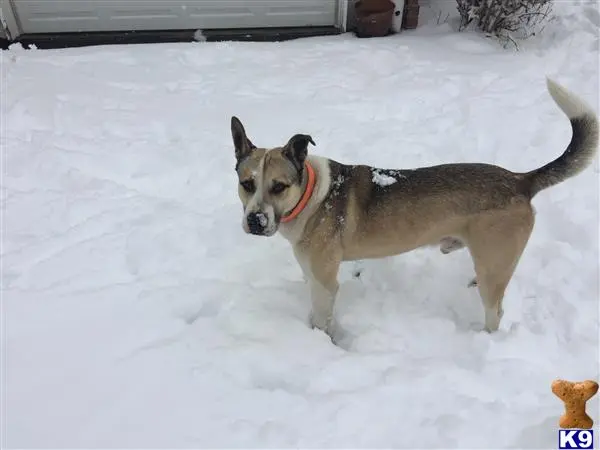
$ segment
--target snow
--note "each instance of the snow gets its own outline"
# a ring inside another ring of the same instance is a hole
[[[378,185],[383,187],[391,185],[397,182],[397,179],[378,170],[372,170],[372,182]]]
[[[402,172],[401,170],[389,169],[373,168],[371,169],[372,177],[372,182],[382,187],[389,186],[396,183],[399,179],[403,179],[408,178]]]
[[[295,133],[310,133],[320,145],[310,151],[348,163],[401,169],[448,162],[481,161],[523,171],[538,167],[559,155],[570,140],[570,125],[545,90],[546,74],[577,93],[598,110],[598,11],[593,2],[557,2],[558,19],[515,52],[475,33],[454,33],[455,19],[438,24],[436,5],[421,7],[426,21],[418,30],[380,39],[357,39],[350,35],[275,43],[201,43],[94,47],[47,51],[12,48],[2,53],[2,315],[3,333],[2,434],[4,447],[87,448],[327,447],[348,448],[557,448],[557,421],[564,407],[549,389],[553,379],[599,379],[598,161],[582,175],[536,196],[537,225],[507,294],[501,331],[491,335],[478,331],[484,315],[476,289],[466,288],[474,273],[466,249],[443,256],[438,249],[424,249],[392,258],[343,265],[336,316],[345,334],[339,346],[306,325],[311,302],[299,268],[285,239],[252,237],[242,232],[229,119],[237,114],[256,146],[282,145]],[[589,402],[588,413],[600,423],[598,395]]]

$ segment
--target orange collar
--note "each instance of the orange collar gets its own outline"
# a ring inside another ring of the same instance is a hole
[[[311,164],[307,161],[305,161],[305,166],[307,173],[308,177],[306,189],[303,195],[300,200],[290,213],[286,215],[281,218],[280,222],[284,223],[288,223],[294,219],[303,211],[311,197],[316,183],[316,179],[315,172]]]

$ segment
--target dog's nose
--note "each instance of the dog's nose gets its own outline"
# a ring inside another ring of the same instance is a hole
[[[260,235],[264,234],[264,231],[267,224],[267,219],[264,214],[259,212],[260,213],[252,213],[248,214],[247,220],[248,226],[250,233],[256,235]]]

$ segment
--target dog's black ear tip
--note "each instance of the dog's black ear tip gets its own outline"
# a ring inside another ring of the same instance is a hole
[[[291,140],[292,141],[297,142],[301,142],[307,146],[308,146],[308,142],[309,143],[315,146],[316,145],[311,135],[305,134],[298,134],[294,136],[293,136]]]
[[[307,134],[301,134],[296,136],[307,142],[306,143],[307,146],[309,142],[311,144],[314,146],[316,145],[311,135]]]

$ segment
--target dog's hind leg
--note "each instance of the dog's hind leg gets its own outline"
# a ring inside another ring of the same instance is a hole
[[[504,312],[502,304],[506,288],[511,279],[532,231],[534,222],[534,217],[529,204],[527,208],[490,213],[485,216],[477,218],[470,227],[467,245],[472,256],[475,268],[477,284],[484,308],[485,314],[485,331],[492,332],[498,330]]]

